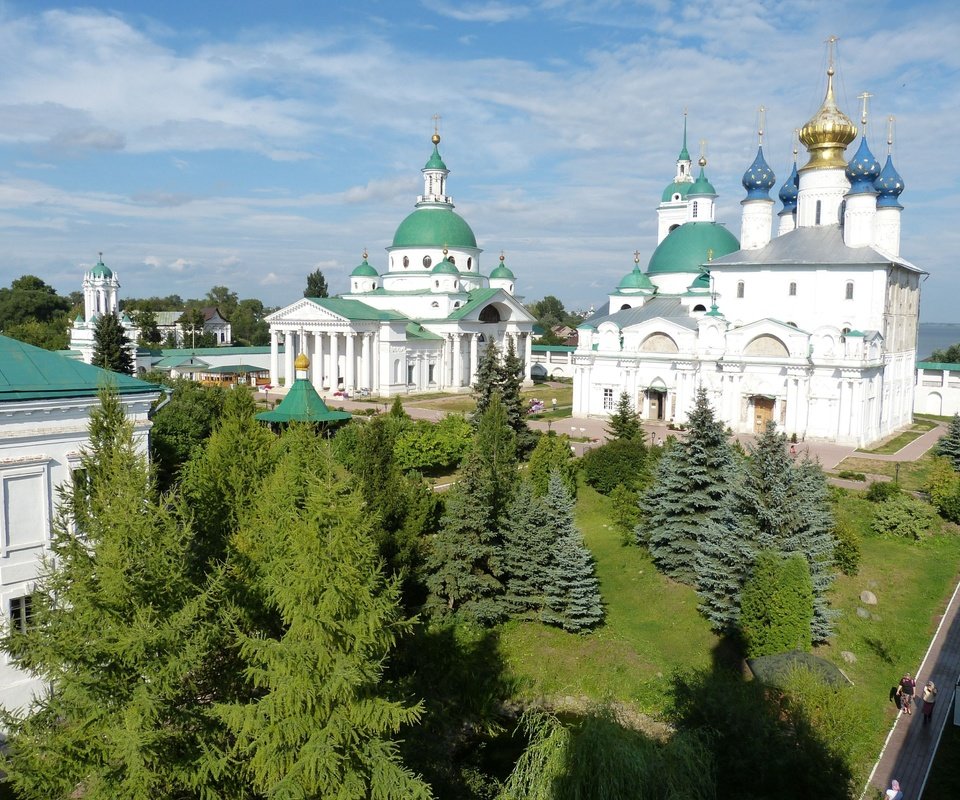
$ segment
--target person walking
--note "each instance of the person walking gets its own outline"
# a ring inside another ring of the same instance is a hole
[[[897,780],[892,780],[890,789],[886,790],[885,795],[886,800],[903,800],[903,793]]]
[[[908,715],[912,715],[912,703],[915,691],[916,683],[909,673],[906,673],[899,683],[898,693],[901,699],[901,710]]]
[[[937,694],[937,690],[933,681],[928,680],[925,685],[922,694],[923,708],[922,706],[923,723],[926,724],[931,721]]]

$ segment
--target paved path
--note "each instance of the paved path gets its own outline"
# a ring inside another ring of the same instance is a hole
[[[918,696],[925,682],[931,679],[939,689],[931,723],[924,724],[919,708],[909,715],[899,712],[861,797],[869,799],[871,788],[886,790],[893,778],[898,780],[904,793],[904,800],[920,800],[945,724],[952,724],[954,689],[960,676],[960,586],[958,585],[939,623],[936,633],[924,658],[914,675],[917,682]]]

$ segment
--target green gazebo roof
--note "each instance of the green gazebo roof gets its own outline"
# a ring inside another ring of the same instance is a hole
[[[276,423],[300,422],[329,423],[349,420],[352,416],[349,412],[339,411],[331,411],[317,393],[310,381],[304,378],[298,378],[276,408],[256,415],[257,420]]]

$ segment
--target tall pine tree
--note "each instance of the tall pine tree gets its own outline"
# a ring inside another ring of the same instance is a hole
[[[489,341],[482,353],[477,367],[476,382],[473,386],[473,393],[476,404],[475,421],[487,411],[494,393],[501,393],[501,370],[499,350],[495,341]]]
[[[524,363],[515,350],[513,337],[509,337],[500,367],[499,388],[502,402],[507,415],[508,423],[518,436],[524,436],[528,431],[521,394],[521,389],[524,376]]]
[[[733,463],[732,451],[722,423],[716,418],[707,398],[706,389],[700,388],[697,393],[695,406],[689,416],[687,438],[670,446],[658,462],[654,483],[645,495],[641,503],[644,519],[637,529],[638,542],[646,543],[658,568],[666,574],[685,583],[694,584],[696,579],[696,565],[702,531],[710,524],[722,522],[723,505]]]
[[[604,612],[593,560],[574,521],[573,512],[574,503],[561,477],[556,473],[551,476],[548,492],[543,501],[547,510],[547,524],[556,540],[545,586],[546,606],[542,613],[543,620],[572,632],[583,632],[600,624],[603,620]]]
[[[936,454],[948,458],[951,462],[955,470],[960,471],[960,414],[954,414],[945,434],[939,439],[936,445]]]
[[[506,613],[512,616],[537,619],[544,609],[546,600],[545,589],[556,543],[556,530],[551,526],[548,511],[542,499],[537,497],[531,482],[523,481],[520,486],[505,519],[503,528],[502,569],[504,574],[505,592],[504,600]]]
[[[628,393],[624,391],[620,394],[613,412],[609,418],[606,433],[610,439],[632,439],[642,435],[642,431],[639,414],[633,407]]]
[[[106,313],[98,316],[95,323],[94,332],[94,350],[91,364],[105,369],[125,374],[132,374],[134,370],[134,359],[131,349],[130,341],[127,337],[119,317],[112,313]]]

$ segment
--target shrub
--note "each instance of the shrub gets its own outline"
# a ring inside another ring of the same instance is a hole
[[[837,516],[834,531],[837,542],[834,552],[834,562],[843,574],[851,576],[858,574],[861,559],[860,534],[850,520],[844,516]]]
[[[934,457],[933,463],[926,488],[932,504],[944,518],[954,522],[960,523],[960,477],[954,469],[951,461],[944,457]]]
[[[868,488],[865,497],[872,502],[881,503],[901,493],[900,485],[894,482],[887,482],[877,481],[871,483]]]
[[[612,519],[621,534],[621,544],[626,545],[634,543],[636,538],[634,532],[640,521],[641,515],[638,502],[638,494],[620,483],[613,490],[610,494],[612,505]]]
[[[636,490],[646,485],[649,480],[647,465],[647,448],[639,439],[616,439],[589,451],[580,460],[580,467],[585,481],[602,494],[609,495],[617,485],[622,483],[626,488]]]
[[[934,512],[930,505],[909,495],[900,493],[879,504],[876,510],[872,525],[874,532],[880,535],[895,536],[916,540],[921,539],[933,522]]]
[[[749,656],[769,655],[792,650],[810,651],[811,646],[811,625],[813,617],[813,589],[808,563],[802,554],[796,554],[785,559],[776,552],[764,551],[758,555],[753,574],[744,586],[741,597],[740,627]]]
[[[866,481],[866,477],[865,473],[848,470],[842,470],[838,472],[838,477],[844,479],[864,482]]]
[[[456,466],[468,450],[473,432],[472,426],[462,415],[450,414],[435,423],[423,420],[405,424],[397,436],[394,446],[394,457],[401,470],[408,471],[415,470],[430,472]]]

